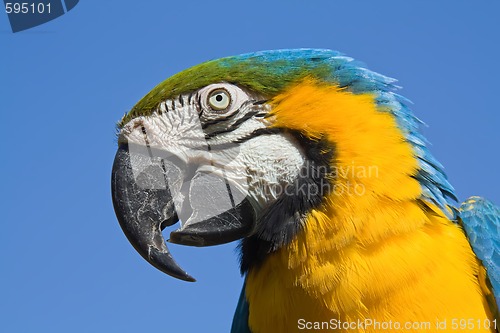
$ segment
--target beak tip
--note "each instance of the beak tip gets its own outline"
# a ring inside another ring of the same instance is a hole
[[[196,279],[194,278],[186,272],[185,271],[173,273],[172,270],[167,271],[160,269],[162,272],[167,274],[173,277],[183,281],[190,282],[196,282]]]
[[[188,275],[184,281],[189,282],[196,282],[196,279]]]
[[[162,250],[154,249],[149,248],[151,249],[145,258],[148,262],[161,271],[175,278],[185,281],[192,282],[197,281],[176,263],[169,251],[165,249]]]
[[[183,273],[183,274],[178,275],[174,276],[174,277],[187,282],[196,282],[196,279],[189,275],[188,273],[184,272]],[[171,275],[173,274],[169,273],[167,273]]]

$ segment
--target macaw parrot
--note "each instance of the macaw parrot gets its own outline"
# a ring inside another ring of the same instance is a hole
[[[473,196],[456,208],[456,197],[441,165],[429,151],[427,141],[419,132],[420,122],[409,109],[407,100],[396,93],[395,80],[366,69],[364,65],[338,52],[319,49],[294,49],[257,52],[205,62],[170,77],[142,98],[118,123],[118,147],[112,171],[112,197],[117,218],[127,238],[139,253],[156,268],[178,279],[195,281],[172,259],[161,230],[180,221],[180,228],[170,233],[170,243],[194,246],[209,246],[240,240],[241,271],[245,279],[231,329],[231,333],[284,333],[308,331],[370,332],[389,331],[496,331],[500,290],[500,208],[485,199]]]

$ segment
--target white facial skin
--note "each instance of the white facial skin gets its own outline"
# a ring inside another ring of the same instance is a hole
[[[148,149],[153,148],[166,152],[162,157],[174,156],[187,165],[194,165],[197,172],[206,172],[228,179],[231,184],[250,197],[256,207],[263,208],[275,201],[286,185],[294,181],[304,163],[304,158],[295,140],[282,132],[250,136],[255,130],[269,128],[273,120],[265,117],[270,112],[270,106],[265,103],[265,98],[238,86],[227,83],[217,83],[209,85],[190,94],[184,94],[174,99],[163,101],[151,115],[138,117],[125,124],[119,134],[119,143],[133,143],[143,147],[144,153]]]

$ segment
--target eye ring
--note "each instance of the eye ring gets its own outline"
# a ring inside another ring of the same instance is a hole
[[[222,111],[228,109],[232,102],[231,95],[226,89],[222,88],[217,88],[212,91],[208,94],[207,103],[214,111]]]

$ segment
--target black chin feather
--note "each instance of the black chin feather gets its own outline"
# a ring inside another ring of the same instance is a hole
[[[307,213],[320,206],[324,198],[332,188],[332,164],[334,156],[334,146],[324,137],[315,140],[308,137],[299,131],[283,129],[283,132],[294,137],[302,149],[306,160],[296,180],[286,188],[276,201],[264,212],[257,224],[257,229],[253,235],[242,240],[240,244],[240,269],[242,274],[262,264],[267,255],[286,245],[303,229]]]

